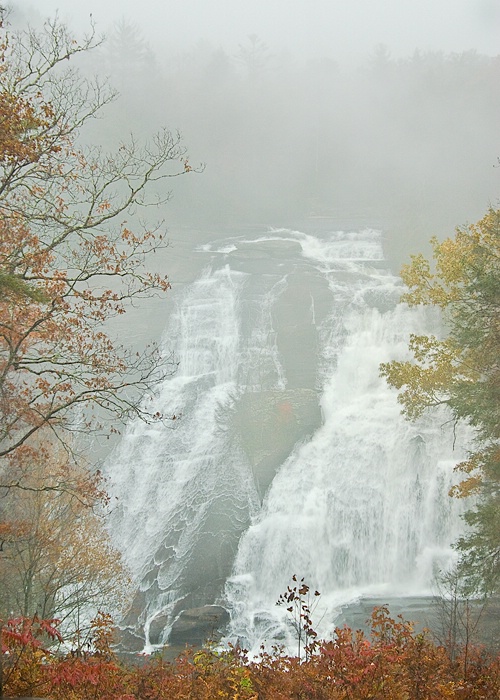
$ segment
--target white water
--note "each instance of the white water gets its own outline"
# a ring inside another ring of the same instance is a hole
[[[453,556],[450,547],[459,530],[458,506],[447,495],[460,454],[452,452],[452,436],[448,434],[443,415],[410,425],[401,417],[395,394],[379,376],[379,363],[405,356],[409,333],[428,329],[432,318],[397,303],[401,290],[400,281],[384,269],[379,232],[310,234],[281,229],[246,237],[235,237],[198,250],[208,265],[198,280],[179,292],[164,337],[165,348],[174,348],[180,363],[176,376],[159,387],[154,401],[162,413],[179,416],[170,429],[131,424],[108,466],[118,501],[114,524],[115,538],[141,583],[135,618],[148,637],[151,621],[162,619],[164,641],[180,608],[222,601],[233,615],[228,637],[252,649],[264,640],[287,639],[282,609],[274,604],[295,573],[322,592],[320,632],[328,635],[343,604],[364,595],[404,595],[428,593],[436,567],[446,566]],[[322,421],[304,420],[312,394],[321,407]],[[271,483],[266,494],[258,483]]]

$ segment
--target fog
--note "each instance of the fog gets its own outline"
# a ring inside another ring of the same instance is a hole
[[[34,6],[41,14],[53,14],[57,9],[63,20],[77,27],[85,25],[91,12],[101,30],[107,30],[116,19],[122,17],[137,24],[157,50],[164,48],[185,48],[203,38],[232,52],[248,34],[256,34],[278,51],[285,49],[302,55],[339,57],[366,54],[378,43],[385,43],[393,54],[402,56],[415,50],[457,52],[473,49],[492,55],[498,52],[500,9],[496,0],[390,0],[187,0],[180,2],[169,0],[121,0],[117,3],[110,0],[17,0],[15,5],[33,13]]]
[[[312,217],[329,217],[336,227],[374,226],[383,229],[387,254],[395,269],[412,252],[424,249],[431,235],[451,235],[456,226],[477,220],[490,204],[497,204],[499,190],[500,56],[500,9],[496,0],[384,1],[354,0],[350,2],[263,0],[191,0],[180,3],[152,0],[120,2],[118,14],[112,2],[65,0],[16,0],[12,16],[15,23],[38,22],[59,9],[59,15],[80,37],[90,26],[89,14],[107,40],[86,58],[84,70],[106,76],[122,95],[86,137],[108,144],[131,131],[144,136],[162,125],[181,130],[192,164],[206,163],[204,173],[174,182],[172,203],[161,214],[172,227],[295,226]]]

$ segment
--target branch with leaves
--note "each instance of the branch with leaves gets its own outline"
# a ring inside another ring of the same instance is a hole
[[[318,646],[317,633],[313,625],[312,616],[318,604],[320,593],[316,590],[312,594],[309,586],[305,582],[304,577],[299,580],[295,574],[292,577],[293,586],[287,586],[287,590],[279,596],[276,606],[286,606],[286,610],[291,624],[297,637],[298,648],[297,655],[300,659],[303,648],[305,654],[305,659],[308,660]]]
[[[89,35],[78,43],[57,20],[47,22],[41,32],[30,29],[12,34],[4,22],[1,28],[0,59],[0,458],[9,457],[35,437],[38,431],[49,429],[61,439],[65,431],[116,430],[115,424],[134,415],[148,422],[165,418],[150,411],[144,395],[175,370],[175,361],[153,344],[138,354],[115,344],[104,330],[108,319],[124,313],[133,300],[167,293],[170,286],[167,276],[147,270],[148,259],[167,244],[162,222],[146,227],[137,222],[137,208],[163,205],[171,196],[164,182],[191,171],[179,134],[164,129],[141,146],[133,137],[109,154],[95,147],[85,149],[78,146],[80,130],[114,98],[114,93],[104,82],[86,80],[72,65],[77,55],[100,45],[92,25]]]

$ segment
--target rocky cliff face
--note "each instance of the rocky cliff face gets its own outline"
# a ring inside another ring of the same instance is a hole
[[[304,440],[318,428],[321,423],[321,415],[318,392],[309,388],[297,388],[277,391],[256,392],[242,396],[235,409],[235,421],[241,436],[241,442],[249,460],[259,495],[262,500],[274,477],[277,469],[287,459],[297,442]]]

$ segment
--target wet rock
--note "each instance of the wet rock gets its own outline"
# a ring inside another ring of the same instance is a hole
[[[139,653],[144,649],[145,643],[145,638],[142,636],[129,629],[119,629],[117,636],[117,645],[119,650],[134,653]]]
[[[169,623],[169,615],[165,614],[160,614],[151,620],[149,628],[149,642],[154,645],[161,644],[165,642],[164,635],[165,629]]]
[[[182,611],[174,623],[169,638],[169,644],[175,645],[184,644],[194,645],[194,646],[203,644],[207,640],[216,640],[220,638],[222,629],[229,621],[229,613],[225,608],[215,605],[207,605]]]
[[[279,390],[250,393],[243,396],[235,408],[234,422],[241,435],[241,442],[250,462],[259,495],[263,498],[273,479],[279,466],[287,459],[296,444],[308,438],[321,424],[322,418],[317,391],[305,388],[288,390]]]

